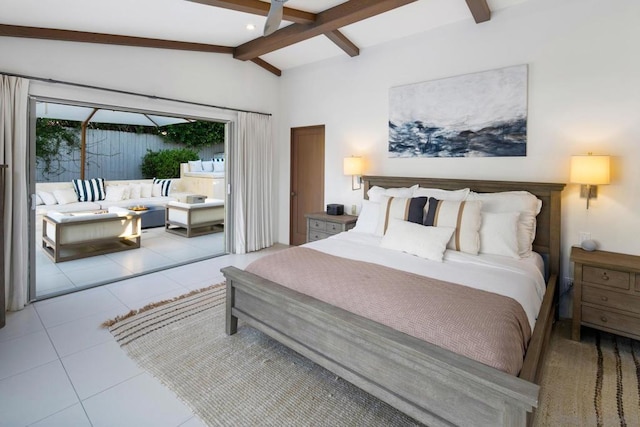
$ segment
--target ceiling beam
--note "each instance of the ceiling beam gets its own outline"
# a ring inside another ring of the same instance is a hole
[[[360,52],[358,47],[353,43],[345,36],[338,30],[335,30],[324,34],[328,38],[344,51],[350,56],[353,57],[358,56]]]
[[[241,60],[249,60],[274,51],[338,29],[354,23],[389,11],[414,2],[417,0],[351,0],[317,14],[315,22],[310,24],[292,24],[277,31],[269,36],[253,40],[237,47],[234,52],[234,57]]]
[[[35,27],[17,26],[0,24],[0,36],[43,39],[51,40],[105,44],[138,47],[143,47],[167,49],[232,54],[234,50],[232,47],[176,41],[126,36],[109,34],[54,29]]]
[[[258,15],[267,16],[271,4],[258,0],[187,0],[192,2],[227,9]],[[283,20],[301,24],[307,24],[315,22],[317,15],[314,13],[306,12],[285,7],[283,11]],[[353,57],[359,55],[359,48],[354,44],[345,36],[336,30],[335,32],[329,32],[325,34],[326,36],[349,55]]]
[[[254,58],[250,61],[256,64],[279,77],[281,76],[282,72],[281,70],[265,61],[260,58]]]
[[[486,0],[465,0],[473,16],[476,23],[480,23],[488,21],[491,19],[491,11],[488,5]]]
[[[187,0],[192,2],[227,9],[258,15],[267,16],[270,8],[270,4],[259,0]],[[283,7],[283,20],[301,24],[306,24],[313,23],[316,18],[316,14],[286,7]]]

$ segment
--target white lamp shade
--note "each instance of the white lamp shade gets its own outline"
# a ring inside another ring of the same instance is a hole
[[[572,156],[571,161],[571,166],[570,181],[573,183],[593,185],[609,184],[610,180],[610,156],[602,156],[586,155],[584,156]]]
[[[345,157],[344,160],[343,167],[344,175],[361,175],[363,171],[363,161],[362,157]]]

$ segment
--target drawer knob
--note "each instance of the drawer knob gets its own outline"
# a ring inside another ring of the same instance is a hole
[[[601,321],[605,323],[608,321],[607,317],[605,316],[601,316]]]
[[[601,296],[601,300],[606,302],[607,300],[608,302],[608,297],[606,296]]]
[[[602,278],[602,280],[606,281],[609,280],[609,276],[605,273],[607,272],[603,273]]]

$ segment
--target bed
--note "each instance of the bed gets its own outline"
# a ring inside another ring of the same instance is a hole
[[[417,184],[421,187],[454,190],[468,188],[475,192],[486,193],[525,190],[542,200],[542,207],[537,217],[533,249],[544,258],[547,271],[546,287],[521,368],[516,376],[412,336],[288,288],[254,274],[232,267],[222,269],[227,281],[227,334],[235,334],[240,319],[419,421],[431,426],[443,425],[493,425],[522,426],[532,422],[538,400],[540,372],[554,319],[557,295],[556,289],[560,260],[560,197],[564,184],[367,176],[363,178],[365,194],[371,187],[404,188]]]

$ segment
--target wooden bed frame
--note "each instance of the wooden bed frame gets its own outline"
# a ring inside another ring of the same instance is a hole
[[[387,188],[408,187],[417,183],[422,187],[452,190],[466,188],[479,192],[492,192],[525,190],[537,196],[543,203],[541,212],[538,216],[534,250],[544,255],[549,271],[547,289],[529,345],[520,374],[516,377],[307,296],[245,271],[232,267],[221,269],[227,280],[227,309],[226,334],[234,334],[237,330],[238,318],[355,385],[429,426],[471,425],[486,426],[522,426],[532,423],[534,410],[538,406],[539,378],[555,315],[557,278],[560,268],[560,236],[561,194],[564,184],[363,176],[365,196],[370,187],[375,185]]]

